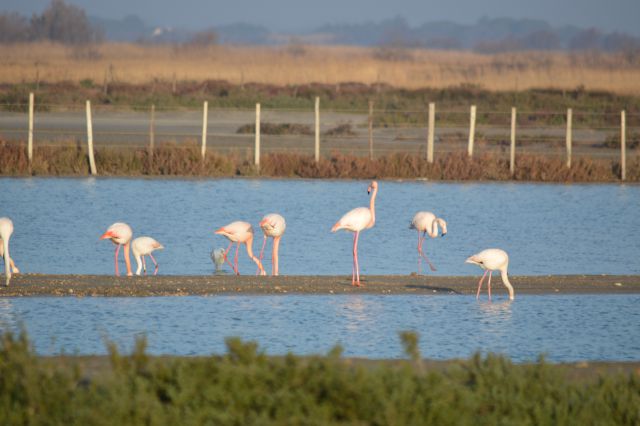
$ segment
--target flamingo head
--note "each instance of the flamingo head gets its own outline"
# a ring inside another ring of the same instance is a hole
[[[264,227],[265,225],[269,224],[269,220],[268,218],[264,218],[259,224],[260,227]]]
[[[369,195],[372,191],[377,190],[378,186],[377,181],[372,181],[369,186],[367,190],[367,192]]]
[[[480,259],[475,255],[473,255],[466,259],[465,263],[473,264],[477,265],[481,265],[482,264],[482,260]]]
[[[115,236],[112,231],[106,231],[100,238],[100,240],[109,239],[111,239],[115,237]]]
[[[225,227],[222,227],[218,229],[219,230],[214,231],[214,234],[222,235],[223,234],[226,232],[224,228]]]

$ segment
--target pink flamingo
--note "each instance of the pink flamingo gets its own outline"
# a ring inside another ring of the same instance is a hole
[[[12,273],[20,273],[10,256],[9,249],[9,241],[14,229],[12,221],[6,217],[2,217],[0,220],[0,257],[4,258],[5,272],[5,285],[9,286]]]
[[[157,274],[159,266],[152,254],[154,250],[165,248],[161,244],[151,237],[142,236],[144,237],[139,237],[133,240],[131,244],[132,251],[137,264],[137,269],[136,274],[141,276],[141,269],[144,269],[144,273],[146,276],[146,264],[144,256],[149,255],[155,266],[154,275]]]
[[[273,237],[272,262],[272,276],[279,276],[278,259],[279,261],[278,253],[280,240],[286,228],[286,223],[284,218],[278,214],[273,213],[265,216],[259,224],[264,234],[263,244],[261,250],[259,259],[261,263],[262,261],[265,247],[268,237]]]
[[[119,276],[118,263],[118,255],[121,245],[124,245],[124,255],[127,272],[127,276],[132,276],[130,257],[130,246],[132,235],[132,231],[129,225],[122,223],[113,223],[99,239],[109,239],[116,245],[115,254],[115,272],[116,276]]]
[[[478,300],[482,283],[488,271],[489,272],[488,289],[489,300],[491,300],[491,275],[494,270],[500,270],[502,280],[509,293],[509,299],[514,301],[514,290],[508,278],[507,272],[509,260],[507,253],[500,249],[486,249],[468,258],[464,263],[476,264],[486,271],[479,282],[476,297]]]
[[[261,275],[266,275],[260,260],[254,256],[252,251],[253,233],[253,227],[247,222],[237,221],[229,224],[215,231],[214,233],[226,237],[230,242],[230,243],[224,254],[224,257],[227,262],[233,269],[236,274],[240,276],[238,269],[238,253],[240,244],[245,244],[249,256],[258,266]],[[228,260],[227,255],[234,242],[237,243],[233,266]]]
[[[332,227],[331,231],[335,232],[341,229],[354,232],[353,251],[352,285],[361,286],[359,274],[359,266],[358,261],[357,248],[360,231],[373,227],[375,223],[375,200],[378,189],[378,185],[376,181],[372,181],[367,190],[369,194],[373,191],[370,201],[370,208],[363,207],[355,208],[347,213]]]
[[[431,238],[436,238],[438,235],[438,224],[442,228],[442,232],[441,236],[444,237],[447,232],[447,223],[441,218],[437,218],[433,213],[426,211],[422,211],[415,214],[409,227],[411,229],[416,229],[418,232],[418,244],[417,248],[418,252],[418,273],[421,273],[421,265],[423,257],[432,271],[436,271],[436,269],[424,253],[423,248],[422,248],[427,235]]]

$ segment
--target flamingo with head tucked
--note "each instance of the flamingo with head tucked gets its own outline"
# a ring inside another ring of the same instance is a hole
[[[479,282],[476,298],[479,298],[482,283],[488,271],[489,272],[488,289],[489,300],[491,300],[491,275],[494,270],[500,270],[502,281],[508,291],[510,300],[514,300],[514,290],[508,278],[507,272],[509,260],[507,253],[503,250],[499,249],[486,249],[468,258],[464,263],[476,264],[486,271],[485,272]]]
[[[5,285],[9,286],[12,273],[18,273],[19,271],[10,256],[9,249],[9,241],[14,229],[11,219],[3,216],[0,220],[0,257],[4,258],[5,272]]]
[[[250,223],[241,221],[236,221],[218,229],[213,233],[226,237],[230,242],[230,243],[224,254],[224,257],[227,262],[233,269],[236,274],[240,276],[238,269],[238,253],[240,244],[245,244],[249,256],[258,266],[261,275],[266,275],[260,260],[254,256],[252,251],[253,235],[253,229]],[[234,264],[230,263],[227,257],[227,254],[234,242],[237,243],[237,246],[234,259]]]
[[[115,272],[116,276],[119,276],[118,263],[118,254],[121,246],[124,245],[124,255],[127,272],[127,276],[132,276],[130,257],[130,247],[132,235],[131,227],[125,223],[113,223],[99,239],[109,239],[116,245],[115,254]]]
[[[149,255],[155,266],[154,275],[157,274],[159,266],[152,254],[154,250],[165,248],[161,244],[151,237],[142,236],[137,238],[132,241],[131,246],[137,265],[136,275],[141,275],[141,270],[144,269],[144,273],[146,276],[146,264],[144,256]]]
[[[438,237],[438,224],[441,228],[442,232],[440,236],[444,237],[447,232],[447,224],[445,220],[437,217],[432,212],[422,211],[415,214],[409,227],[411,229],[416,229],[418,232],[418,244],[417,248],[418,252],[418,273],[421,273],[421,266],[423,257],[433,272],[437,270],[424,253],[423,246],[427,234],[430,238],[434,238]]]
[[[263,244],[260,253],[259,259],[262,262],[265,247],[268,237],[273,237],[272,262],[272,276],[279,276],[279,260],[278,253],[280,240],[286,228],[286,223],[284,218],[278,214],[273,213],[264,216],[260,223],[260,226],[264,234]]]
[[[362,230],[372,228],[375,223],[375,201],[378,189],[378,185],[376,181],[372,181],[366,191],[371,194],[370,207],[361,207],[353,209],[344,215],[339,221],[335,223],[331,230],[333,232],[343,229],[354,233],[353,248],[352,285],[356,286],[361,286],[359,272],[359,267],[357,249],[359,235]]]

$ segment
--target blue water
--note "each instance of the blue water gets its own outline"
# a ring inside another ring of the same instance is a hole
[[[640,295],[522,295],[513,303],[500,296],[492,303],[477,300],[472,296],[341,296],[250,296],[117,298],[0,298],[0,329],[27,330],[39,354],[105,354],[105,341],[114,341],[122,351],[130,351],[136,336],[147,336],[150,354],[196,355],[220,354],[225,352],[224,337],[234,336],[254,341],[268,354],[320,354],[328,352],[336,343],[344,346],[344,356],[378,358],[396,358],[404,356],[398,335],[398,331],[413,330],[420,334],[420,349],[423,356],[438,359],[467,357],[477,351],[507,354],[517,361],[531,361],[544,352],[551,361],[604,360],[640,360]]]
[[[219,179],[215,180],[79,179],[1,178],[0,183],[0,216],[11,216],[15,226],[11,249],[12,256],[23,272],[74,274],[113,274],[113,244],[97,239],[112,222],[125,221],[133,227],[134,236],[149,235],[163,243],[167,249],[157,253],[161,274],[209,274],[214,271],[209,255],[213,248],[228,246],[224,238],[213,234],[214,230],[235,220],[249,221],[256,227],[263,214],[277,211],[286,217],[287,229],[281,244],[280,267],[281,274],[350,274],[352,235],[346,232],[330,233],[331,226],[346,212],[355,207],[368,205],[367,181]],[[363,232],[359,242],[360,266],[363,274],[407,274],[417,269],[417,232],[407,229],[411,219],[418,210],[431,210],[448,221],[448,236],[425,242],[426,252],[437,267],[439,275],[470,275],[480,272],[475,266],[463,264],[466,257],[485,248],[496,247],[505,249],[510,255],[510,274],[640,274],[640,185],[558,185],[495,183],[440,183],[380,181],[375,227]],[[243,250],[240,259],[241,273],[255,273]],[[259,251],[262,235],[257,235],[253,250]]]

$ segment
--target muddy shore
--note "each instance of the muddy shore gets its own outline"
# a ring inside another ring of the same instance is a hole
[[[222,275],[200,276],[168,276],[120,277],[101,275],[66,275],[18,274],[13,277],[9,287],[0,286],[0,297],[43,296],[70,296],[81,297],[96,296],[119,297],[208,295],[248,295],[325,294],[379,294],[464,295],[475,294],[479,276],[441,276],[413,275],[367,276],[363,278],[362,287],[352,287],[350,276],[291,276],[267,277]],[[640,293],[640,275],[550,275],[546,276],[517,276],[509,277],[517,295],[525,294],[619,294]],[[492,295],[504,297],[506,290],[499,278],[494,276],[492,283]],[[486,298],[486,283],[482,295]]]

